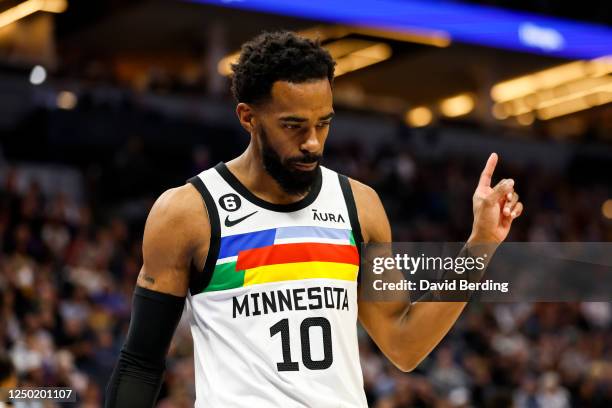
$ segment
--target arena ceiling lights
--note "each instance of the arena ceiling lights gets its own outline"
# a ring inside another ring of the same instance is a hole
[[[30,15],[39,11],[43,11],[57,13],[61,13],[65,11],[67,7],[67,0],[27,0],[0,11],[0,28],[8,25]]]
[[[391,48],[388,44],[380,42],[375,42],[363,40],[343,39],[332,42],[324,46],[336,61],[335,74],[336,77],[380,62],[390,58],[392,54]]]
[[[358,39],[344,38],[349,35],[355,33],[355,29],[347,27],[337,26],[323,27],[322,25],[298,32],[302,36],[313,39],[317,39],[324,43],[324,46],[336,61],[335,74],[336,77],[380,62],[389,59],[392,54],[392,50],[388,43]],[[231,65],[237,62],[239,56],[239,52],[235,52],[225,57],[220,60],[217,67],[220,74],[226,76],[231,75]],[[328,39],[333,41],[325,43]],[[422,39],[423,42],[428,40]]]
[[[493,86],[490,93],[494,103],[492,112],[495,117],[501,120],[514,116],[519,122],[532,122],[534,117],[544,121],[612,102],[612,55],[587,61],[576,61],[564,64],[501,82]]]
[[[413,127],[423,127],[431,124],[434,118],[434,108],[440,114],[448,118],[458,118],[470,114],[474,109],[476,105],[476,96],[470,92],[465,92],[441,99],[434,107],[425,105],[414,107],[406,111],[404,115],[404,120],[407,125]]]

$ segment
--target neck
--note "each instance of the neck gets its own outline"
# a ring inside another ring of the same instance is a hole
[[[283,190],[277,182],[264,168],[261,156],[253,144],[251,143],[241,155],[234,159],[226,163],[227,167],[240,182],[257,197],[274,204],[289,204],[300,200],[305,197],[307,193],[297,195],[295,194],[289,194]]]

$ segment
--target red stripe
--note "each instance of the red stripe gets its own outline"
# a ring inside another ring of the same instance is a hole
[[[352,245],[346,245],[319,243],[287,243],[240,251],[237,260],[236,270],[245,270],[266,265],[313,261],[345,263],[359,265],[359,256],[356,247]]]

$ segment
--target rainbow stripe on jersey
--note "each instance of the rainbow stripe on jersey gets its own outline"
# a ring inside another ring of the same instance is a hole
[[[359,257],[352,230],[344,229],[310,226],[289,226],[221,237],[219,255],[209,284],[203,292],[212,292],[271,282],[321,278],[356,281],[359,267]]]

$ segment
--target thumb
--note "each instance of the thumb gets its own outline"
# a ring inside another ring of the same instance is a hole
[[[513,191],[514,181],[513,179],[502,179],[493,189],[493,191],[489,197],[491,202],[500,202],[505,198],[507,194]]]

